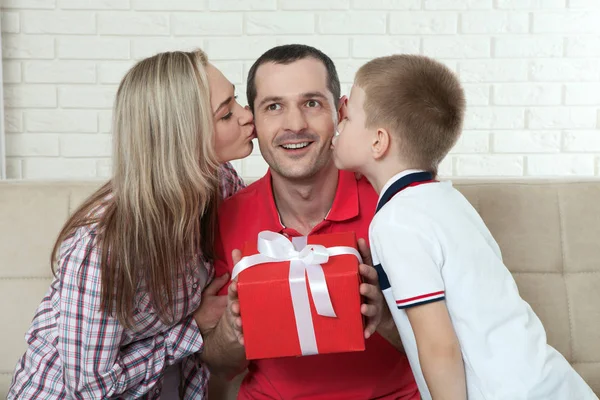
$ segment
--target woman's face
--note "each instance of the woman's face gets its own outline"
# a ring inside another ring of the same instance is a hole
[[[251,112],[240,105],[236,100],[234,85],[226,79],[224,75],[215,67],[211,63],[206,67],[209,81],[211,107],[213,112],[215,132],[215,149],[217,156],[219,162],[223,163],[229,161],[246,157],[252,152],[253,146],[252,140],[256,137],[254,131],[253,116]]]

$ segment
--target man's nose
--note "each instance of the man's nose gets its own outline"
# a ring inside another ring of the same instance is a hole
[[[295,107],[291,107],[288,112],[285,119],[286,129],[295,132],[299,132],[307,128],[308,126],[305,114],[300,109]]]

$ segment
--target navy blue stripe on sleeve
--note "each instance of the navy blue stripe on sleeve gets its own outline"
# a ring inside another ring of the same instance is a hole
[[[378,275],[378,279],[381,291],[390,288],[391,286],[388,279],[387,275],[383,269],[381,264],[378,264],[373,267],[376,269]]]

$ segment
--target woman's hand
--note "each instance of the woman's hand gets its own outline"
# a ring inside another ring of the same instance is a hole
[[[206,333],[212,331],[217,325],[227,306],[227,296],[218,296],[217,294],[222,287],[229,281],[229,274],[225,274],[214,279],[211,283],[203,292],[201,302],[199,307],[194,313],[194,318],[202,335],[205,336]]]
[[[201,360],[207,364],[212,373],[230,379],[241,372],[247,367],[248,363],[245,357],[245,352],[237,288],[237,280],[234,279],[229,286],[227,296],[220,296],[219,301],[220,312],[221,314],[215,327],[215,321],[211,319],[214,329],[209,330],[207,334],[203,334],[204,345],[204,349],[201,355]],[[241,252],[235,249],[232,254],[234,266],[241,258]],[[218,290],[219,289],[215,289],[215,294]]]

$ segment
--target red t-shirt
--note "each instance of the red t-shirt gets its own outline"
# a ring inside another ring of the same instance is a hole
[[[418,390],[406,356],[398,351],[379,335],[375,334],[366,341],[366,351],[357,352],[258,360],[252,361],[249,366],[249,371],[242,384],[238,399],[294,399],[298,398],[360,400],[375,399],[419,400]],[[233,270],[231,254],[233,249],[241,249],[246,241],[255,241],[260,231],[269,230],[293,237],[301,234],[282,225],[272,194],[271,175],[268,171],[266,176],[224,201],[219,210],[219,234],[216,245],[218,259],[227,261],[217,261],[215,265],[217,277]],[[340,171],[338,185],[332,207],[326,218],[309,233],[319,234],[354,231],[358,237],[368,241],[368,228],[375,211],[378,196],[365,179],[356,180],[353,173]],[[220,294],[227,293],[225,287]]]

